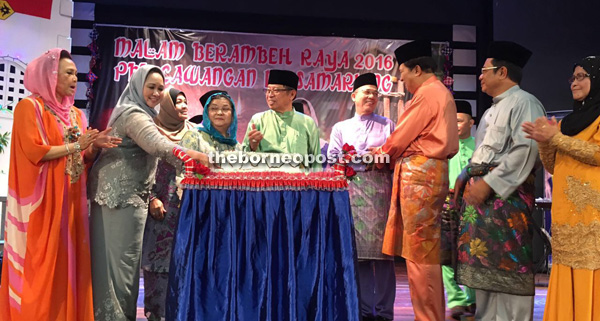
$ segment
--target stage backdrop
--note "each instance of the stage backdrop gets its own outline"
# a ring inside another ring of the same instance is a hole
[[[227,90],[236,104],[239,122],[237,139],[242,141],[249,120],[254,114],[268,109],[263,91],[271,69],[285,69],[295,71],[300,77],[297,99],[304,103],[305,109],[318,124],[323,142],[328,140],[332,125],[353,115],[351,96],[353,80],[361,73],[372,72],[378,75],[380,93],[403,91],[401,84],[392,82],[393,76],[400,77],[392,50],[408,41],[329,37],[288,36],[207,31],[189,31],[131,27],[97,26],[94,42],[89,46],[92,50],[92,68],[87,80],[93,83],[93,90],[87,91],[91,102],[90,123],[96,128],[105,128],[111,112],[132,74],[141,64],[152,64],[160,66],[166,76],[166,86],[172,86],[185,92],[188,99],[190,117],[203,112],[198,99],[207,91],[216,89]],[[435,44],[434,51],[440,52],[443,45]],[[377,112],[383,114],[382,97]],[[395,118],[396,110],[390,114]]]

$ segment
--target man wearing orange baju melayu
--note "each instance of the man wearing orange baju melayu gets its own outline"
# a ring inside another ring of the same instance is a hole
[[[414,96],[406,105],[399,117],[396,129],[382,146],[374,151],[375,154],[389,154],[391,161],[395,163],[392,197],[389,216],[384,237],[383,253],[390,255],[400,255],[406,259],[410,293],[416,320],[425,320],[430,321],[443,320],[445,315],[442,276],[440,261],[441,211],[448,192],[448,159],[458,152],[458,133],[456,123],[456,107],[451,92],[433,75],[436,68],[435,62],[431,57],[431,43],[427,41],[415,41],[396,48],[395,55],[400,65],[401,81]]]

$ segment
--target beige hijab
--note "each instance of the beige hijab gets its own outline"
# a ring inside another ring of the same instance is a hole
[[[187,130],[195,128],[188,120],[183,121],[178,117],[178,113],[175,107],[176,100],[178,95],[181,94],[185,97],[185,93],[175,88],[170,88],[163,96],[160,103],[160,112],[154,119],[159,131],[166,137],[175,143],[179,142],[187,131]]]

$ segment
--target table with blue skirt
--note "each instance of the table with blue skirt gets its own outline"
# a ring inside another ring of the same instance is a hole
[[[243,173],[211,173],[202,178],[187,177],[183,182],[184,190],[170,268],[166,307],[166,320],[237,320],[241,321],[326,320],[359,320],[359,309],[353,224],[346,181],[345,177],[326,172],[317,173],[247,172]]]

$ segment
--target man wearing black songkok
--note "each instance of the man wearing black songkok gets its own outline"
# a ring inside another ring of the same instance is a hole
[[[248,125],[244,141],[244,148],[250,151],[273,153],[295,153],[305,155],[312,155],[312,159],[316,159],[320,152],[319,131],[315,122],[311,117],[294,111],[292,103],[296,96],[299,78],[294,72],[286,70],[271,70],[268,79],[268,86],[265,90],[266,100],[270,110],[253,115]],[[310,166],[315,169],[319,169],[323,166],[315,161]]]
[[[493,97],[493,105],[482,115],[476,137],[477,147],[467,168],[469,180],[464,189],[458,244],[458,262],[455,274],[459,283],[476,289],[476,320],[532,320],[535,289],[532,261],[532,242],[533,232],[531,220],[534,200],[534,179],[535,165],[539,163],[538,146],[534,140],[527,138],[520,126],[525,122],[530,122],[545,115],[545,110],[539,100],[519,87],[522,76],[522,70],[531,55],[530,51],[514,42],[498,41],[491,44],[480,77],[482,91]],[[459,193],[467,180],[461,175],[455,185],[455,192]]]
[[[437,65],[432,57],[431,41],[418,40],[404,44],[394,51],[399,66],[400,80],[413,97],[406,105],[403,112],[398,116],[397,126],[381,147],[374,149],[374,154],[388,155],[390,162],[394,167],[393,190],[382,250],[384,254],[402,256],[406,261],[411,300],[416,320],[441,321],[445,320],[444,296],[441,266],[441,216],[443,203],[448,193],[448,159],[457,153],[459,145],[456,108],[452,94],[434,74]]]
[[[460,320],[463,315],[468,316],[474,312],[475,304],[475,290],[468,287],[461,287],[456,283],[453,265],[453,255],[456,251],[456,244],[455,240],[458,229],[458,219],[456,211],[450,211],[448,205],[445,205],[442,215],[441,241],[442,275],[447,301],[447,306],[450,310],[452,319]],[[457,111],[457,121],[459,140],[459,152],[448,161],[449,187],[449,196],[447,200],[451,199],[454,192],[456,178],[460,175],[461,171],[467,166],[475,149],[475,140],[471,133],[471,129],[474,123],[471,104],[465,100],[455,100]]]
[[[382,253],[383,238],[389,210],[392,188],[392,172],[387,168],[379,169],[368,166],[368,164],[347,164],[356,170],[357,179],[349,183],[350,202],[355,230],[354,237],[356,245],[358,261],[356,266],[359,286],[360,310],[363,321],[391,321],[394,317],[394,304],[396,289],[393,257]],[[366,73],[359,76],[354,80],[351,98],[356,108],[356,112],[352,118],[336,123],[332,128],[328,153],[329,159],[338,159],[343,152],[343,146],[347,144],[355,147],[358,155],[364,155],[372,147],[381,146],[394,130],[396,124],[388,118],[375,114],[379,99],[377,76],[372,73]]]

